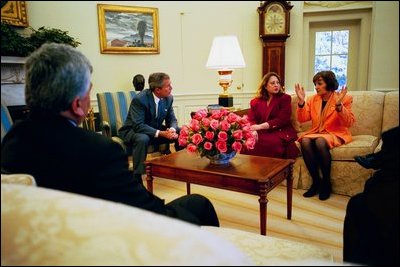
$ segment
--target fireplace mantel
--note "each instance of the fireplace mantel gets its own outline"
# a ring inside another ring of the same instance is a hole
[[[1,56],[1,97],[2,101],[7,105],[11,116],[14,122],[19,119],[23,119],[27,115],[29,111],[26,106],[25,97],[25,74],[24,65],[26,61],[26,57],[17,57]]]
[[[26,57],[16,57],[2,56],[1,59],[1,84],[3,88],[3,84],[23,84],[25,81],[24,65],[26,61]]]

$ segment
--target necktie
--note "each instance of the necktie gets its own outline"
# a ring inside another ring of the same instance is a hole
[[[158,103],[157,118],[160,118],[162,113],[163,105],[163,101],[161,98]]]

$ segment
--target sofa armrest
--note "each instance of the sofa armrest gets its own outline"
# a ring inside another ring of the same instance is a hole
[[[15,184],[28,185],[35,186],[37,185],[35,180],[34,177],[28,174],[1,174],[1,183],[8,184]]]
[[[383,143],[382,139],[380,139],[378,144],[374,151],[374,153],[375,153],[379,152],[382,148]]]

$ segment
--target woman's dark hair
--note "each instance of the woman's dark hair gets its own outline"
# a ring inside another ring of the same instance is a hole
[[[321,71],[315,74],[313,78],[313,80],[314,86],[321,77],[326,84],[326,89],[329,91],[336,91],[339,85],[335,75],[332,71],[328,70],[329,71]]]

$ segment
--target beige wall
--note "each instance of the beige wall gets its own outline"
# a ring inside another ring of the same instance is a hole
[[[258,15],[256,11],[259,2],[232,2],[228,4],[224,2],[160,2],[153,1],[99,2],[28,2],[28,13],[30,25],[35,28],[42,26],[56,27],[68,31],[70,35],[77,38],[82,44],[77,48],[87,55],[94,66],[93,80],[94,84],[94,93],[102,91],[116,91],[122,89],[130,89],[133,74],[142,73],[147,77],[151,72],[162,71],[169,73],[172,79],[175,94],[216,94],[221,90],[217,82],[218,77],[216,71],[206,69],[205,66],[213,37],[219,35],[234,34],[238,36],[247,66],[245,70],[236,70],[233,75],[234,82],[232,86],[232,93],[240,85],[245,85],[241,92],[254,91],[261,74],[261,44],[258,38]],[[97,9],[97,3],[108,3],[116,5],[122,5],[155,7],[159,8],[160,40],[160,54],[146,55],[118,54],[100,54]]]
[[[370,90],[382,89],[387,90],[399,89],[399,2],[389,1],[383,1],[379,2],[374,2],[374,8],[372,30],[370,66]]]
[[[147,77],[151,72],[162,71],[169,73],[172,78],[175,95],[217,95],[221,90],[217,84],[217,75],[215,71],[206,69],[205,66],[213,37],[217,35],[234,34],[238,36],[247,67],[241,70],[236,70],[233,75],[234,83],[229,91],[238,95],[254,93],[261,77],[261,43],[258,37],[258,15],[256,11],[260,1],[220,2],[192,2],[188,1],[176,2],[141,1],[97,2],[45,2],[41,1],[35,2],[27,1],[28,19],[31,26],[36,29],[41,26],[53,27],[68,31],[70,35],[77,38],[82,44],[78,47],[90,60],[94,67],[93,79],[94,85],[93,98],[97,92],[108,91],[127,90],[131,88],[132,74],[141,73]],[[121,5],[155,7],[159,8],[160,40],[160,54],[148,55],[100,54],[97,12],[97,3]],[[398,51],[399,27],[398,2],[373,3],[372,40],[369,89],[390,88],[398,89],[399,71]],[[291,37],[287,40],[286,63],[286,82],[289,92],[293,83],[300,82],[304,83],[302,73],[303,67],[303,2],[291,1],[294,6],[291,12]],[[236,88],[241,85],[245,85],[239,92]]]

